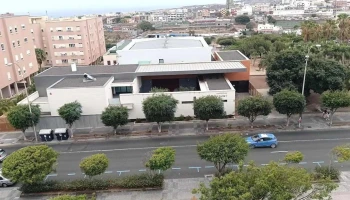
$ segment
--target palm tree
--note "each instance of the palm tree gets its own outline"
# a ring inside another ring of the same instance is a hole
[[[349,37],[350,33],[350,26],[349,28],[350,23],[350,19],[348,14],[340,14],[339,16],[338,14],[338,19],[339,25],[338,23],[339,29],[339,38],[342,42]]]
[[[322,27],[324,29],[322,30],[324,39],[328,41],[329,40],[330,40],[336,35],[337,29],[338,29],[337,24],[335,20],[327,20],[326,23],[324,23]]]
[[[42,64],[46,59],[46,55],[45,51],[39,48],[36,48],[35,51],[37,62],[39,65],[39,73],[41,70]]]
[[[313,37],[315,30],[314,31],[316,24],[316,23],[312,21],[304,21],[301,25],[303,40],[304,38],[304,42],[306,42],[310,41]]]
[[[319,42],[323,35],[322,32],[322,26],[318,24],[315,24],[314,29],[313,27],[314,32],[313,36],[313,40]]]

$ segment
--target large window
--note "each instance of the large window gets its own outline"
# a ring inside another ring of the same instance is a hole
[[[113,90],[114,92],[112,93],[117,94],[128,93],[132,93],[132,87],[130,86],[125,86],[121,87],[114,87]]]

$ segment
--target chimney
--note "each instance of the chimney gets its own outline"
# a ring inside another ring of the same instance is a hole
[[[72,73],[73,72],[77,71],[76,63],[72,63],[71,66]]]

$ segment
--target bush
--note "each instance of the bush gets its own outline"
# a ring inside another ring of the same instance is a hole
[[[332,166],[317,166],[314,171],[314,179],[317,180],[330,177],[333,180],[338,180],[340,175],[340,173],[338,169],[336,167]]]
[[[51,200],[87,200],[91,199],[89,200],[93,200],[97,199],[95,197],[89,198],[85,195],[77,195],[79,196],[71,195],[62,195],[60,196],[55,197],[49,199]]]
[[[194,119],[192,116],[186,116],[185,119],[185,121],[190,121]]]
[[[174,121],[184,121],[185,120],[185,116],[183,115],[178,116],[180,117],[176,117]]]
[[[29,184],[23,184],[20,189],[22,192],[27,193],[56,192],[57,191],[75,191],[98,190],[103,190],[111,188],[127,189],[146,188],[159,187],[163,187],[164,176],[161,174],[149,175],[151,174],[143,173],[145,174],[133,175],[125,177],[106,180],[98,179],[80,179],[69,182],[48,181],[39,183]]]

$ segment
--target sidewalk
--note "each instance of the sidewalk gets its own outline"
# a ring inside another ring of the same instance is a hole
[[[331,129],[340,128],[350,128],[350,113],[344,112],[338,112],[334,117],[333,126],[329,127],[326,120],[322,118],[322,113],[310,113],[304,114],[301,128],[298,127],[298,115],[293,116],[290,122],[290,126],[286,128],[286,116],[278,114],[271,114],[265,117],[259,117],[254,123],[254,129],[250,128],[249,121],[244,117],[239,116],[234,119],[232,118],[228,119],[212,120],[209,121],[209,131],[205,131],[205,121],[198,120],[186,121],[177,121],[162,124],[162,133],[158,133],[156,123],[130,123],[118,129],[118,137],[114,136],[112,128],[108,127],[100,127],[90,128],[92,127],[73,129],[75,137],[63,142],[74,142],[81,141],[100,140],[116,138],[119,139],[132,138],[139,138],[161,136],[176,136],[193,135],[212,134],[224,132],[237,132],[244,133],[272,131],[287,131]],[[21,132],[13,132],[9,133],[0,133],[0,146],[15,144],[32,143],[23,141],[23,136]],[[34,141],[34,133],[29,131],[25,134],[29,140]],[[51,143],[58,142],[57,140],[51,142]]]

